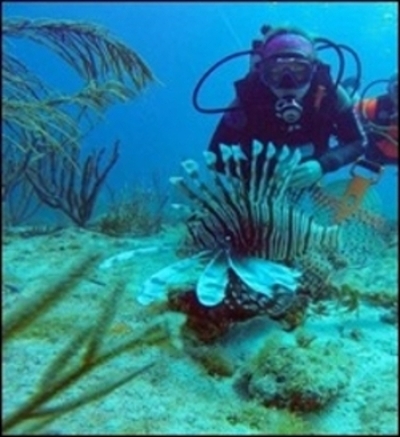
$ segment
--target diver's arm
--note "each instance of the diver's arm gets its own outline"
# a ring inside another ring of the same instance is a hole
[[[353,162],[364,153],[367,142],[366,136],[358,115],[351,104],[351,100],[345,91],[339,87],[335,125],[336,129],[336,134],[339,145],[330,149],[319,158],[323,173],[334,171],[344,166]]]
[[[217,158],[216,167],[217,171],[222,172],[224,171],[224,165],[222,159],[220,148],[220,144],[231,145],[242,145],[246,143],[246,118],[243,111],[237,110],[239,111],[232,111],[226,112],[220,120],[214,132],[209,145],[208,150],[216,154]],[[229,107],[233,107],[237,106],[237,101],[235,100]]]

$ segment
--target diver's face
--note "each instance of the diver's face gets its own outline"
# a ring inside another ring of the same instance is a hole
[[[297,100],[302,99],[309,89],[314,70],[314,65],[311,61],[297,57],[291,56],[283,56],[266,59],[260,63],[260,75],[262,82],[268,86],[275,95],[279,98],[286,96],[291,96]]]
[[[301,87],[295,88],[286,88],[274,87],[270,86],[270,89],[275,95],[278,99],[283,98],[293,98],[298,101],[302,100],[303,98],[307,93],[310,87],[310,83]]]

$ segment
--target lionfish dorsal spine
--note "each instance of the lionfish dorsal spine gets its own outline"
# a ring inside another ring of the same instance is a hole
[[[264,195],[275,199],[279,199],[286,194],[288,185],[294,170],[299,164],[301,157],[300,150],[296,149],[291,153],[287,147],[288,146],[283,146],[278,154],[276,152],[277,162],[274,169],[273,174],[266,188]]]
[[[263,145],[258,141],[254,141],[252,145],[252,149],[250,169],[250,184],[249,193],[250,201],[254,203],[257,199],[258,185],[259,181],[257,164],[259,155],[260,155],[263,149]]]
[[[191,200],[198,205],[204,210],[208,211],[215,219],[224,232],[228,234],[228,228],[226,224],[225,215],[224,210],[222,209],[218,200],[214,200],[212,196],[207,196],[207,190],[201,189],[196,192],[188,185],[184,178],[180,177],[171,177],[170,182],[176,186]],[[191,177],[189,173],[190,178],[194,181],[197,179],[194,172]],[[194,185],[198,187],[198,183],[196,181]],[[202,195],[206,195],[206,198],[202,197]]]
[[[232,226],[235,233],[242,240],[242,244],[245,244],[245,237],[242,233],[240,223],[241,218],[243,215],[243,211],[237,198],[235,195],[235,191],[233,187],[228,184],[224,184],[222,180],[222,176],[216,169],[216,155],[212,152],[205,151],[204,154],[207,167],[212,175],[215,185],[220,191],[225,202],[225,208],[224,210],[229,221]]]
[[[235,164],[235,170],[238,177],[240,181],[243,181],[244,179],[242,171],[242,166],[241,161],[245,161],[248,159],[247,157],[243,152],[241,147],[237,145],[233,145],[231,146],[232,150],[232,158]]]
[[[272,143],[268,143],[265,150],[265,157],[264,162],[262,168],[261,174],[256,197],[256,203],[262,202],[264,198],[262,194],[265,192],[265,188],[268,183],[268,174],[270,170],[271,164],[271,158],[275,155],[276,151],[275,147]]]
[[[231,197],[234,202],[239,208],[243,208],[243,203],[241,198],[237,195],[241,189],[239,189],[241,182],[238,178],[233,176],[231,169],[231,165],[233,160],[233,155],[232,148],[224,144],[220,144],[220,148],[223,164],[223,172],[224,178],[226,182],[226,187],[229,192]]]

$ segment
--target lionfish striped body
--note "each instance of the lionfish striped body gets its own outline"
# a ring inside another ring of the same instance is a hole
[[[265,149],[260,143],[254,142],[250,163],[250,180],[244,180],[241,172],[244,156],[239,147],[222,146],[221,151],[224,164],[224,173],[218,173],[215,168],[216,156],[210,152],[205,152],[206,164],[213,183],[211,187],[201,180],[197,163],[190,160],[182,163],[188,178],[176,177],[170,180],[195,206],[194,214],[187,224],[197,254],[165,269],[148,280],[138,298],[139,302],[147,304],[164,294],[168,284],[168,277],[196,262],[205,262],[204,269],[197,282],[195,289],[169,297],[171,305],[189,315],[188,324],[205,338],[220,334],[235,321],[244,320],[259,314],[267,314],[273,318],[279,318],[295,309],[304,309],[306,300],[302,294],[304,273],[301,269],[303,257],[312,250],[332,251],[340,245],[340,230],[338,226],[322,226],[316,223],[310,214],[300,209],[293,203],[288,185],[293,172],[300,163],[301,156],[299,150],[291,151],[285,146],[278,152],[271,143]]]

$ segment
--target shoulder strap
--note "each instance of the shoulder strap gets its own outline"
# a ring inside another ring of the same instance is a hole
[[[329,102],[333,103],[334,99],[335,92],[332,80],[330,74],[330,67],[327,65],[319,61],[317,67],[315,84],[314,85],[314,89],[312,93],[313,104],[313,108],[317,113],[320,109],[322,104]]]

